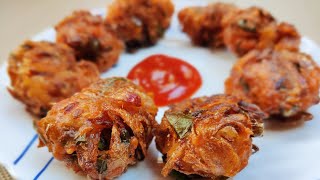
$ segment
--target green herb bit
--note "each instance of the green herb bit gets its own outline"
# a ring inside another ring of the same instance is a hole
[[[193,123],[192,118],[192,116],[183,114],[181,113],[176,114],[172,113],[167,113],[169,114],[165,114],[166,117],[171,125],[172,125],[176,132],[179,136],[179,138],[184,138],[187,133],[190,129]]]
[[[97,162],[97,170],[99,174],[103,174],[107,169],[107,161],[106,160],[101,158],[102,157],[98,157]]]
[[[128,131],[124,128],[122,128],[120,134],[121,142],[125,143],[129,143],[130,141],[130,137],[131,139],[130,135],[129,131]]]
[[[101,132],[100,136],[100,140],[98,144],[98,148],[100,151],[109,150],[110,146],[110,142],[112,134],[112,129],[106,128],[107,129],[103,129]]]
[[[98,149],[101,151],[106,149],[107,148],[105,144],[101,141],[99,141],[98,145]]]
[[[86,142],[86,135],[84,134],[79,136],[75,139],[76,141],[76,145],[80,145],[78,144],[82,143]]]

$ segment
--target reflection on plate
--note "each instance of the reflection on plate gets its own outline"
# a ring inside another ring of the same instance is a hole
[[[266,130],[263,138],[256,138],[254,143],[258,145],[261,151],[251,156],[249,165],[233,179],[320,179],[319,164],[317,160],[320,160],[320,115],[320,108],[318,104],[309,110],[314,116],[313,120],[305,123],[291,124],[279,124],[272,121],[266,122]],[[38,177],[42,179],[77,179],[86,178],[75,174],[72,170],[68,170],[62,163],[53,159],[51,154],[45,148],[37,149],[38,140],[32,122],[32,116],[25,111],[23,104],[13,99],[7,91],[6,86],[10,83],[6,71],[6,64],[0,69],[0,92],[1,96],[0,107],[0,115],[1,119],[0,134],[1,147],[0,162],[4,162],[17,179],[32,179]],[[118,64],[108,72],[102,74],[102,77],[121,76],[127,76],[128,72],[139,62],[149,56],[155,54],[165,54],[182,59],[196,67],[201,75],[203,83],[201,87],[193,97],[224,92],[224,81],[228,76],[230,70],[237,58],[225,51],[211,51],[207,49],[191,46],[189,39],[179,30],[179,26],[175,15],[171,26],[166,34],[164,39],[159,42],[157,46],[140,50],[134,54],[122,54]],[[161,168],[161,164],[157,163],[159,155],[153,142],[149,149],[149,153],[146,159],[134,166],[130,167],[126,173],[118,179],[163,179],[160,174]],[[315,60],[319,63],[320,57],[320,48],[307,38],[303,38],[301,46],[302,51],[311,54]],[[37,40],[48,40],[53,41],[56,37],[52,28],[38,34],[32,39]],[[176,1],[176,8],[179,9],[182,5],[187,6],[193,2]],[[164,111],[165,107],[158,112],[157,120],[160,121]],[[104,9],[92,11],[96,14],[104,14]],[[208,2],[204,1],[200,3],[206,4]]]

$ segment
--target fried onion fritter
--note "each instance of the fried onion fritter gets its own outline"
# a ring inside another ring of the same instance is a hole
[[[229,50],[239,56],[241,56],[253,49],[259,49],[272,46],[276,37],[276,21],[270,13],[263,9],[256,7],[251,7],[249,8],[240,10],[231,14],[223,19],[224,33],[224,41]]]
[[[41,142],[40,146],[46,145],[53,154],[56,159],[62,161],[70,168],[79,173],[95,179],[112,179],[121,175],[126,170],[128,166],[134,164],[138,161],[142,160],[146,155],[148,147],[153,137],[152,130],[157,124],[155,117],[157,113],[157,108],[154,103],[152,98],[147,95],[142,88],[134,84],[130,81],[124,78],[108,78],[97,82],[70,97],[54,105],[45,118],[41,119],[38,123],[38,131]]]
[[[300,40],[300,36],[296,29],[291,25],[287,23],[282,23],[278,24],[274,17],[270,13],[263,9],[256,7],[252,7],[250,8],[244,9],[230,14],[223,19],[224,32],[223,36],[224,38],[224,42],[228,48],[232,52],[239,56],[243,56],[251,50],[254,49],[258,49],[271,48],[275,46],[279,49],[286,49],[295,51],[299,51]]]
[[[159,39],[163,36],[167,28],[169,27],[174,10],[174,6],[171,0],[115,0],[108,8],[107,12],[106,21],[106,26],[117,34],[125,43],[128,51],[133,51],[141,47],[147,47],[156,44]]]
[[[123,50],[124,46],[122,42],[114,33],[110,32],[105,28],[104,23],[102,17],[93,15],[87,11],[81,10],[74,12],[69,16],[64,19],[58,24],[55,27],[57,33],[56,40],[57,42],[66,44],[75,50],[76,56],[78,60],[87,60],[95,63],[98,67],[101,72],[105,71],[112,67],[113,65],[117,63],[119,57]]]
[[[312,118],[312,116],[304,116],[306,115],[305,111],[311,106],[317,104],[319,101],[320,75],[320,67],[314,62],[310,56],[303,53],[284,50],[276,50],[266,49],[264,50],[253,50],[236,62],[229,77],[225,83],[225,93],[230,94],[249,102],[257,104],[264,112],[270,115],[280,116],[293,119],[300,118],[306,118],[305,120]]]
[[[217,48],[224,47],[223,36],[223,32],[222,19],[230,13],[238,9],[232,4],[222,3],[214,3],[204,7],[199,6],[183,8],[179,13],[178,16],[183,31],[188,34],[195,45],[203,46],[207,46],[213,48]]]
[[[252,142],[252,137],[259,136],[263,133],[263,126],[262,119],[266,116],[257,106],[239,100],[233,96],[221,95],[216,95],[209,97],[202,97],[184,101],[180,103],[173,105],[165,113],[161,123],[155,131],[157,148],[164,156],[164,160],[165,164],[162,170],[162,174],[166,176],[173,171],[178,171],[187,175],[199,175],[203,177],[215,178],[223,176],[226,177],[233,177],[247,165],[250,156],[255,148]]]
[[[90,62],[81,61],[76,63],[73,50],[62,44],[56,44],[44,41],[40,42],[26,41],[15,51],[10,56],[7,70],[11,80],[11,85],[8,89],[11,95],[25,104],[28,111],[39,116],[45,116],[47,112],[52,106],[52,104],[68,97],[79,91],[93,82],[99,79],[99,72],[96,66]]]
[[[193,44],[201,46],[207,46],[213,48],[220,48],[225,46],[232,52],[239,56],[243,56],[251,50],[254,49],[274,48],[279,49],[285,49],[298,52],[301,38],[300,35],[293,25],[284,22],[278,23],[270,13],[263,9],[256,7],[252,7],[245,9],[240,9],[231,4],[223,3],[214,3],[203,7],[198,6],[185,8],[179,12],[178,17],[183,30],[192,40]]]

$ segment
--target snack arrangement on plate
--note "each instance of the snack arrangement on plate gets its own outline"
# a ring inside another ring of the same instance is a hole
[[[233,4],[217,3],[201,6],[187,7],[178,12],[178,19],[181,25],[182,31],[186,33],[194,45],[207,47],[211,49],[226,48],[239,57],[225,82],[225,94],[213,95],[191,98],[202,82],[200,73],[191,65],[180,60],[163,55],[154,55],[141,62],[129,72],[128,77],[116,77],[100,78],[101,73],[109,71],[118,61],[125,48],[130,54],[141,48],[156,45],[169,27],[174,11],[174,4],[169,0],[115,0],[108,8],[106,16],[94,15],[85,10],[77,10],[55,25],[56,42],[40,41],[26,41],[10,55],[7,71],[11,80],[11,84],[8,90],[12,96],[26,105],[27,111],[42,119],[35,120],[35,127],[39,137],[39,147],[46,146],[55,158],[77,173],[92,179],[113,179],[124,173],[128,167],[148,157],[147,152],[154,136],[157,149],[162,153],[163,163],[161,174],[165,177],[177,173],[186,178],[202,178],[221,179],[233,177],[248,165],[250,156],[260,149],[252,143],[252,138],[262,136],[264,129],[263,120],[276,117],[279,123],[283,120],[290,121],[311,120],[313,116],[307,112],[310,107],[319,103],[320,75],[320,68],[308,54],[300,52],[299,47],[301,38],[294,26],[285,22],[280,23],[267,11],[258,7],[252,7],[241,9]],[[155,118],[158,112],[157,106],[170,106],[165,112],[159,124]]]

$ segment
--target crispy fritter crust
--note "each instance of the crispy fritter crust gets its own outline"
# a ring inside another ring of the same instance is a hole
[[[38,122],[38,131],[42,143],[48,146],[49,151],[53,153],[54,157],[59,160],[64,161],[67,166],[77,172],[88,176],[95,179],[111,179],[120,175],[126,170],[128,165],[136,164],[137,160],[142,160],[147,153],[147,149],[153,137],[152,130],[156,124],[155,117],[157,113],[157,108],[152,99],[141,88],[125,78],[108,78],[110,79],[101,80],[69,98],[59,102],[52,107],[47,116]]]
[[[285,22],[281,22],[277,27],[277,38],[275,42],[276,42],[275,49],[280,49],[278,50],[284,49],[292,51],[299,51],[299,47],[301,42],[301,37],[300,35],[294,26],[290,24]]]
[[[96,63],[100,71],[102,72],[107,70],[117,63],[119,57],[124,47],[122,41],[118,39],[114,33],[110,32],[105,28],[104,23],[102,17],[93,15],[90,12],[82,10],[83,11],[76,11],[71,15],[67,17],[63,20],[57,25],[55,27],[57,34],[56,38],[57,42],[66,44],[75,50],[77,59],[80,60],[87,60]]]
[[[252,103],[256,104],[265,112],[270,115],[280,115],[284,117],[290,117],[303,115],[306,110],[311,106],[319,102],[320,70],[317,64],[312,59],[310,56],[302,53],[283,50],[273,50],[267,49],[265,50],[255,50],[250,52],[246,55],[238,60],[232,69],[230,77],[225,81],[225,92]],[[309,116],[308,118],[313,118]]]
[[[232,4],[222,3],[214,3],[204,7],[199,6],[183,8],[179,13],[178,16],[183,31],[188,34],[192,41],[195,45],[212,47],[213,48],[217,48],[224,47],[223,36],[223,30],[222,21],[223,17],[228,16],[229,13],[232,13],[238,9]]]
[[[248,52],[253,49],[262,49],[277,46],[278,49],[287,49],[295,51],[299,50],[300,40],[300,36],[296,29],[291,25],[286,23],[282,23],[278,24],[274,18],[270,13],[263,9],[256,7],[251,7],[251,8],[235,11],[227,16],[223,20],[224,32],[223,36],[224,38],[224,42],[230,51],[234,53],[239,56],[243,56]]]
[[[156,130],[156,144],[159,151],[164,155],[165,163],[162,173],[165,177],[173,170],[179,171],[187,175],[198,175],[213,178],[221,176],[231,177],[235,175],[247,165],[249,157],[252,153],[252,136],[258,136],[262,134],[263,130],[262,118],[266,116],[257,106],[243,102],[232,96],[222,95],[215,95],[210,97],[202,97],[189,100],[173,105],[170,109],[166,111],[164,116],[160,125]],[[186,135],[182,138],[179,137],[175,129],[168,119],[171,115],[182,116],[190,118],[192,125]]]
[[[152,46],[163,36],[165,31],[169,27],[174,10],[174,6],[170,0],[115,0],[109,7],[107,11],[106,22],[106,26],[117,34],[125,43],[128,51],[133,51],[138,48],[143,47]]]
[[[93,82],[99,79],[99,72],[95,65],[89,62],[79,61],[81,62],[76,62],[72,49],[64,45],[47,42],[40,42],[26,41],[14,52],[10,55],[8,69],[8,73],[11,79],[11,87],[8,87],[9,92],[17,99],[25,103],[29,112],[39,116],[44,116],[51,107],[53,103],[55,103],[72,95]]]

